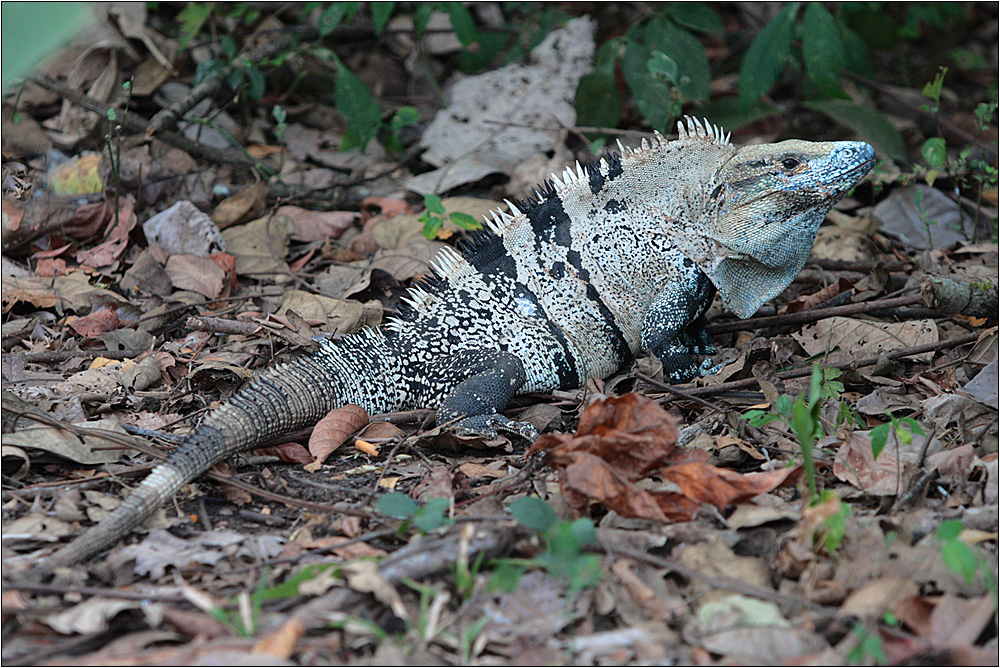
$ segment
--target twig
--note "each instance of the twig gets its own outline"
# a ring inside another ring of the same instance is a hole
[[[57,363],[76,358],[87,359],[95,359],[99,357],[116,360],[120,360],[134,358],[151,351],[146,349],[109,350],[98,350],[53,351],[33,353],[23,353],[26,362],[43,364],[50,363]]]
[[[974,332],[928,344],[899,349],[883,354],[886,358],[891,360],[955,347],[976,341],[979,337],[979,333]],[[703,396],[715,395],[724,392],[752,387],[758,382],[756,378],[748,378],[740,380],[727,382],[709,386],[690,388],[686,390],[692,395]],[[845,370],[853,370],[878,363],[881,357],[871,357],[858,360],[836,363],[826,363],[825,366]],[[776,373],[777,378],[783,380],[807,376],[811,374],[812,370],[811,365],[800,368]]]
[[[696,396],[685,390],[670,385],[641,373],[634,373],[636,378],[658,389],[660,389],[681,398],[698,403],[723,415],[727,412],[725,409],[700,397]]]
[[[754,318],[727,323],[718,323],[707,326],[706,331],[711,334],[718,334],[781,326],[786,326],[810,323],[830,317],[854,315],[874,312],[919,304],[923,304],[923,298],[918,294],[914,294],[903,297],[871,301],[821,309],[813,309],[791,314]]]
[[[146,137],[158,136],[165,130],[175,125],[180,118],[202,100],[213,95],[222,87],[230,73],[248,63],[252,64],[267,59],[291,45],[291,37],[283,31],[267,31],[266,35],[262,34],[250,36],[253,41],[225,68],[215,71],[190,90],[186,96],[161,110],[151,119],[146,130]]]
[[[407,579],[418,581],[449,570],[459,558],[459,551],[463,548],[470,563],[474,563],[481,555],[484,560],[496,557],[506,552],[526,531],[517,526],[511,526],[479,532],[464,544],[461,538],[464,525],[442,537],[427,537],[423,541],[399,550],[382,561],[378,567],[378,576],[393,585],[398,585]],[[340,588],[299,607],[289,621],[305,629],[317,628],[325,625],[331,612],[344,609],[366,595],[348,588]]]
[[[3,591],[25,591],[52,594],[73,594],[86,595],[104,598],[143,601],[183,602],[187,600],[182,594],[166,594],[148,593],[101,587],[72,586],[53,584],[31,583],[14,583],[5,581],[2,587]]]
[[[216,334],[222,334],[251,335],[260,331],[264,327],[258,323],[210,317],[190,316],[185,323],[188,328],[197,331],[210,332]]]

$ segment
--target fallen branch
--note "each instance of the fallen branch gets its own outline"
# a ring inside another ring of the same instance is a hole
[[[258,323],[210,317],[192,316],[186,320],[186,325],[189,329],[217,334],[226,334],[251,335],[261,330],[264,327]]]
[[[157,132],[156,138],[174,146],[194,156],[198,156],[219,163],[255,168],[257,163],[248,156],[233,150],[221,149],[196,142],[178,133],[170,131]],[[108,110],[113,108],[79,92],[72,88],[43,75],[33,75],[29,80],[45,89],[56,93],[74,104],[97,114],[106,119],[108,115]],[[145,135],[148,127],[148,121],[135,112],[130,110],[128,114],[120,114],[123,127],[129,132]]]
[[[26,362],[43,364],[52,363],[57,363],[77,358],[86,359],[95,359],[101,357],[114,360],[123,360],[137,357],[151,351],[147,349],[137,349],[115,350],[102,349],[98,350],[53,351],[33,353],[22,353]]]
[[[221,89],[227,78],[236,69],[268,59],[292,45],[291,36],[287,32],[264,28],[253,35],[243,50],[227,67],[216,70],[191,89],[187,95],[159,111],[150,121],[145,131],[148,139],[154,135],[159,136],[167,129],[174,126],[179,119],[202,100],[213,95]]]
[[[875,365],[883,358],[893,360],[924,353],[947,349],[974,342],[979,338],[980,333],[972,332],[967,334],[928,344],[899,349],[882,355],[839,363],[824,363],[826,367],[844,370],[855,370],[862,367]],[[734,390],[740,390],[755,386],[758,382],[756,378],[746,378],[740,380],[727,382],[709,386],[689,388],[685,388],[687,393],[693,396],[706,396]],[[812,373],[812,365],[777,373],[776,378],[783,380],[808,376]]]
[[[923,298],[916,293],[908,296],[857,303],[821,309],[812,309],[790,314],[753,318],[726,323],[711,324],[705,328],[710,335],[757,329],[805,324],[831,317],[864,314],[907,306],[923,304]]]
[[[998,293],[996,285],[988,281],[974,283],[927,275],[923,280],[918,294],[820,309],[812,309],[792,314],[754,318],[727,323],[711,324],[705,328],[710,335],[764,328],[805,324],[831,317],[875,313],[903,307],[920,305],[933,310],[938,316],[960,315],[984,318],[995,318],[998,310]]]

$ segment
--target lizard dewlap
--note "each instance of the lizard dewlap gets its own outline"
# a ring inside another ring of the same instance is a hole
[[[510,421],[501,414],[515,394],[578,387],[590,378],[607,378],[646,350],[657,355],[671,381],[688,381],[700,372],[693,356],[714,353],[714,345],[704,328],[704,314],[717,292],[731,311],[744,318],[781,292],[803,267],[825,214],[864,177],[874,164],[874,151],[867,143],[790,141],[737,148],[715,127],[688,118],[673,142],[659,137],[583,168],[579,164],[542,185],[533,199],[498,214],[458,252],[447,248],[435,259],[433,277],[410,291],[396,318],[383,330],[365,330],[337,341],[325,341],[317,352],[264,371],[208,416],[110,516],[33,569],[36,575],[86,559],[119,541],[184,485],[216,463],[274,437],[310,425],[341,404],[356,403],[372,414],[418,407],[436,407],[438,422],[492,437],[498,429],[532,439],[538,435],[530,424]]]

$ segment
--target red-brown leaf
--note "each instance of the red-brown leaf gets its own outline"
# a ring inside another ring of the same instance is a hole
[[[332,411],[319,421],[315,427],[309,440],[309,450],[315,459],[315,463],[322,463],[329,455],[340,447],[352,434],[365,426],[369,420],[367,413],[360,406],[349,404]]]

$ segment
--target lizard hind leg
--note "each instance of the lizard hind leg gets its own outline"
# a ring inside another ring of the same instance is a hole
[[[475,433],[489,440],[497,438],[497,431],[504,431],[532,441],[538,437],[538,432],[530,423],[513,421],[501,414],[509,402],[526,381],[526,376],[523,363],[517,356],[504,351],[484,349],[462,351],[452,356],[437,369],[437,376],[450,386],[454,382],[449,391],[445,392],[436,416],[437,425],[448,425],[459,433]]]

